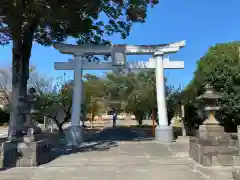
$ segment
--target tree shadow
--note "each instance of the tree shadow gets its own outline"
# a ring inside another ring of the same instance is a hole
[[[109,141],[100,141],[96,142],[92,142],[84,143],[78,147],[74,146],[65,146],[60,148],[56,148],[51,151],[53,151],[55,156],[52,160],[53,160],[61,156],[69,155],[77,153],[89,152],[96,151],[107,151],[111,149],[113,147],[117,147],[118,145],[118,143],[117,142]]]
[[[111,128],[106,128],[102,130],[98,129],[85,129],[84,132],[84,136],[86,137],[84,141],[81,145],[77,147],[67,146],[64,140],[62,139],[65,137],[60,136],[58,145],[51,148],[51,154],[48,159],[40,162],[39,165],[41,165],[47,164],[55,160],[61,156],[71,155],[72,154],[90,152],[97,151],[101,152],[102,151],[108,151],[112,148],[117,147],[121,141],[131,141],[136,142],[145,141],[149,141],[153,140],[152,132],[152,128],[151,126],[147,127],[125,127],[120,126],[118,127]],[[1,143],[7,139],[0,139]],[[6,168],[2,168],[1,170],[6,170]]]
[[[106,128],[99,132],[99,130],[95,129],[85,130],[85,136],[88,136],[85,140],[80,146],[76,147],[63,145],[52,150],[54,155],[54,156],[49,162],[43,163],[46,164],[50,162],[53,161],[61,156],[64,156],[79,153],[98,151],[100,152],[103,151],[109,151],[111,148],[119,146],[119,142],[126,141],[138,142],[143,141],[149,141],[153,140],[152,132],[151,129],[144,127],[145,128],[131,127],[124,127],[118,126],[120,127],[116,127],[112,128],[113,127]],[[90,133],[91,135],[88,134]]]
[[[150,126],[141,127],[133,126],[128,127],[124,126],[119,126],[115,127],[110,127],[106,128],[102,131],[100,133],[96,133],[91,137],[86,140],[86,142],[95,141],[119,141],[117,142],[126,141],[149,141],[155,139],[153,138],[152,127]]]

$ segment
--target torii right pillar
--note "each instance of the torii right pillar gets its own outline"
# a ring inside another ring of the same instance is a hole
[[[157,104],[158,110],[158,125],[155,130],[155,140],[160,143],[163,144],[168,144],[173,142],[174,140],[173,130],[171,126],[169,126],[167,112],[166,100],[165,93],[165,87],[164,68],[164,52],[163,54],[160,50],[159,52],[154,53],[155,66],[156,80]],[[178,67],[179,69],[184,68],[184,64],[182,68],[181,65]],[[171,69],[171,67],[168,67],[168,69]],[[173,68],[176,69],[176,66]]]

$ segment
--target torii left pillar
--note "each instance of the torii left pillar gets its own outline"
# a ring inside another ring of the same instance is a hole
[[[80,119],[82,110],[82,106],[81,106],[83,98],[82,96],[83,92],[82,70],[83,62],[83,56],[75,56],[74,63],[74,80],[72,106],[72,114],[71,125],[69,133],[71,133],[66,137],[72,139],[68,139],[68,142],[72,144],[69,145],[79,145],[83,140],[83,131],[82,122]]]

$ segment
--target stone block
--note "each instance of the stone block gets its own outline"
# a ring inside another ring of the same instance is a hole
[[[209,133],[213,132],[214,133],[218,133],[216,132],[223,133],[224,131],[224,127],[220,125],[200,125],[199,128],[200,133],[201,132],[205,132]]]
[[[203,154],[203,155],[199,157],[199,163],[203,165],[204,166],[212,166],[212,156],[208,154]]]
[[[240,170],[239,170],[232,172],[232,174],[233,180],[240,180]]]
[[[213,156],[212,158],[213,160],[212,162],[212,166],[233,166],[234,164],[234,157],[233,155],[223,154],[218,154],[217,156]]]
[[[1,156],[3,160],[3,164],[2,162],[4,168],[9,167],[32,167],[40,165],[51,161],[55,156],[54,151],[53,153],[52,149],[59,145],[59,141],[60,139],[58,135],[59,134],[49,134],[48,135],[44,134],[43,135],[42,137],[38,136],[36,141],[26,143],[24,142],[3,142],[3,146]]]
[[[37,166],[36,161],[36,159],[26,158],[28,157],[21,157],[23,158],[19,158],[16,163],[16,167],[33,167]]]
[[[36,164],[37,158],[36,154],[38,146],[36,145],[40,142],[32,142],[28,143],[20,142],[18,144],[17,150],[19,153],[19,157],[18,155],[16,166],[19,167],[28,167],[37,166],[37,162]]]
[[[213,141],[201,138],[191,137],[189,143],[189,156],[196,161],[204,166],[229,166],[239,164],[237,156],[238,154],[238,147],[237,149],[236,142],[234,145],[230,146],[231,145],[226,146],[227,142],[215,141]]]
[[[200,161],[200,156],[199,158],[200,154],[198,144],[194,143],[195,142],[190,142],[189,149],[189,156],[193,159],[198,162]]]
[[[220,137],[224,134],[224,127],[223,127],[219,125],[201,125],[200,124],[199,129],[197,133],[197,136],[200,138],[207,139],[211,138]]]
[[[224,133],[226,134],[219,137],[211,137],[207,138],[195,137],[190,137],[190,142],[194,142],[202,145],[211,146],[238,146],[238,140],[230,138],[232,137],[226,133]]]
[[[233,155],[234,166],[240,166],[240,155],[238,154],[234,156]]]
[[[17,151],[17,142],[6,141],[2,143],[2,149],[1,158],[3,159],[2,163],[2,167],[5,168],[11,167],[15,167],[18,154]]]
[[[211,166],[212,164],[212,158],[211,154],[207,153],[209,154],[204,154],[204,150],[203,146],[200,145],[196,143],[190,142],[189,150],[189,154],[190,158],[194,159],[196,161],[202,165],[205,166]]]
[[[32,158],[36,156],[36,150],[37,146],[36,146],[38,142],[34,142],[28,143],[21,142],[19,143],[18,144],[18,151],[21,155],[23,157]]]
[[[56,148],[55,144],[47,143],[43,142],[45,141],[40,141],[38,145],[36,151],[36,164],[38,165],[46,163],[52,160],[54,157],[55,156],[52,150],[55,146]]]

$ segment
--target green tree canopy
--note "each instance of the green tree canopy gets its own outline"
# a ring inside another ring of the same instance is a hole
[[[157,112],[155,72],[151,70],[135,73],[119,74],[107,73],[105,77],[100,77],[89,74],[84,74],[83,81],[84,93],[78,95],[83,96],[83,102],[84,114],[81,114],[86,117],[88,112],[93,116],[104,111],[111,111],[114,107],[119,113],[122,112],[134,114],[140,126],[145,116]],[[44,91],[40,92],[40,97],[38,103],[38,108],[40,111],[40,115],[45,115],[52,118],[61,132],[63,124],[71,118],[72,97],[73,89],[73,81],[68,81],[58,84],[58,88],[53,88],[48,91]],[[165,83],[166,94],[167,98],[168,115],[169,121],[174,114],[179,103],[178,99],[179,93]],[[58,120],[58,115],[62,110],[65,116],[62,115],[62,121]]]
[[[19,101],[19,96],[24,97],[26,96],[27,86],[27,82],[29,75],[29,63],[33,42],[36,42],[42,45],[51,45],[52,43],[65,41],[69,37],[77,38],[79,44],[90,43],[108,43],[102,37],[106,35],[111,35],[115,33],[120,33],[122,38],[126,38],[129,34],[133,22],[144,22],[145,20],[148,5],[154,5],[159,2],[156,0],[129,0],[127,1],[119,0],[39,0],[0,0],[0,44],[4,45],[12,41],[13,46],[12,57],[13,69],[12,74],[12,92],[11,113],[10,134],[15,133],[17,129],[21,129],[24,119],[24,117],[19,110],[18,106],[22,104]],[[101,19],[103,16],[107,17],[106,22]]]
[[[147,71],[143,71],[136,73],[130,73],[122,75],[121,76],[112,74],[112,73],[107,75],[107,88],[106,92],[110,93],[109,99],[119,101],[125,107],[123,108],[125,112],[129,112],[134,114],[140,125],[145,115],[151,113],[154,109],[156,113],[157,108],[156,93],[155,73],[152,69]],[[169,116],[173,115],[172,107],[174,109],[177,102],[173,101],[172,97],[175,91],[173,89],[166,85],[166,78],[165,81],[165,85],[167,101]]]
[[[199,60],[197,64],[197,68],[194,75],[194,78],[189,85],[183,92],[185,100],[184,102],[193,103],[197,96],[201,95],[204,91],[204,85],[208,84],[212,85],[216,91],[223,93],[223,97],[219,103],[222,108],[221,118],[219,117],[223,122],[228,123],[232,121],[237,124],[240,124],[240,63],[239,52],[240,42],[231,42],[229,43],[225,43],[217,44],[209,48],[208,52]]]

